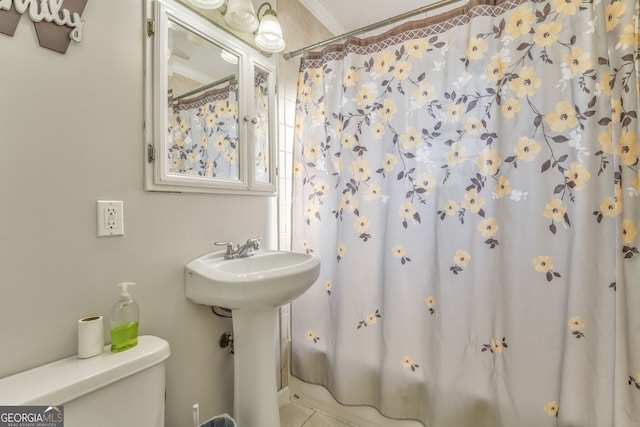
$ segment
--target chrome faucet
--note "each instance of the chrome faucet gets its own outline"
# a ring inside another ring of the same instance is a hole
[[[225,260],[248,257],[255,255],[255,251],[259,249],[260,245],[261,237],[253,238],[247,240],[245,244],[241,246],[239,244],[234,247],[234,245],[232,242],[228,241],[215,242],[215,245],[222,246],[226,246],[226,251],[224,257]]]

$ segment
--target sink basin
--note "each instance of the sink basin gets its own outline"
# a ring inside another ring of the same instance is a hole
[[[259,249],[253,256],[228,260],[224,259],[224,250],[204,255],[189,262],[186,267],[185,295],[188,300],[196,303],[233,309],[241,309],[263,307],[278,307],[287,303],[304,293],[316,280],[320,271],[320,259],[313,255],[304,253],[266,250]]]

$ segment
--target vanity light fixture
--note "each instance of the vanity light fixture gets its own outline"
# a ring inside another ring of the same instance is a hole
[[[228,0],[226,12],[224,16],[226,24],[233,29],[242,32],[253,32],[258,28],[259,22],[257,17],[251,0]]]
[[[258,9],[257,17],[260,17],[260,12],[265,5],[268,9],[264,13],[261,20],[255,38],[256,45],[261,49],[268,52],[281,52],[285,47],[285,42],[284,40],[281,26],[277,18],[276,12],[268,2],[264,2]]]
[[[200,8],[203,9],[211,10],[212,9],[216,9],[220,7],[224,4],[225,0],[188,0],[188,2],[195,6]]]

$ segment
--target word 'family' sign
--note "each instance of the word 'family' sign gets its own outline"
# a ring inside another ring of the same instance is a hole
[[[81,19],[81,15],[88,0],[0,0],[0,32],[13,37],[22,14],[27,13],[34,24],[39,43],[43,47],[65,54],[71,40],[78,42],[82,41],[84,21]]]

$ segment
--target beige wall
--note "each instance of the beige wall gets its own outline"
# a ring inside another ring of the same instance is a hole
[[[232,411],[232,356],[216,345],[221,333],[232,330],[230,321],[213,316],[208,308],[185,301],[183,289],[183,268],[190,259],[212,250],[214,240],[242,241],[252,236],[263,236],[267,247],[277,247],[276,197],[234,196],[148,193],[143,188],[143,6],[142,0],[89,0],[84,13],[84,42],[71,44],[65,56],[40,47],[29,16],[23,16],[13,38],[0,33],[0,291],[0,378],[76,353],[76,320],[93,313],[107,316],[119,293],[115,283],[125,280],[139,284],[131,290],[141,307],[141,334],[153,334],[170,341],[172,354],[167,364],[167,426],[192,426],[191,404],[200,402],[202,418]],[[96,235],[96,203],[98,199],[124,200],[125,236],[99,239]]]

